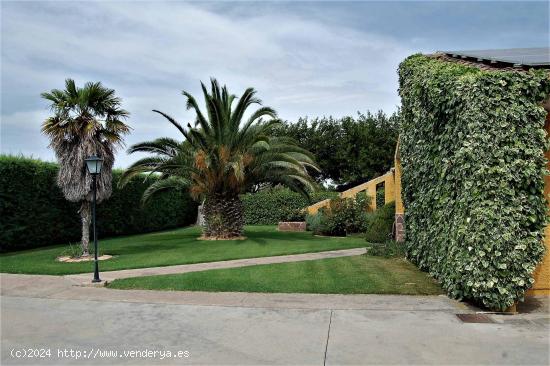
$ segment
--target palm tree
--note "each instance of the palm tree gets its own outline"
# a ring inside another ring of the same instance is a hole
[[[83,88],[77,87],[72,79],[66,79],[64,90],[54,89],[40,95],[51,103],[50,108],[54,115],[48,118],[42,125],[42,132],[50,138],[50,146],[55,152],[59,165],[57,183],[67,200],[81,203],[79,212],[82,220],[82,249],[83,255],[88,255],[90,216],[90,202],[92,198],[91,183],[91,177],[86,168],[84,159],[92,155],[97,155],[104,159],[102,171],[97,180],[97,198],[98,202],[108,198],[112,191],[112,169],[115,149],[123,144],[123,135],[129,133],[130,128],[123,121],[128,117],[129,113],[121,108],[121,99],[115,96],[115,91],[104,87],[100,82],[93,83],[88,81]]]
[[[145,202],[158,192],[168,189],[186,186],[193,198],[203,202],[204,221],[203,234],[204,238],[225,239],[242,236],[244,223],[243,208],[239,195],[262,184],[281,184],[306,195],[315,188],[314,181],[307,172],[306,167],[319,170],[309,152],[297,146],[291,139],[273,136],[273,129],[280,125],[272,108],[263,106],[253,112],[245,119],[245,113],[249,107],[255,104],[261,105],[261,101],[255,97],[255,90],[249,87],[236,102],[236,96],[229,93],[225,85],[221,88],[215,79],[211,79],[211,92],[201,83],[206,105],[206,115],[202,112],[193,96],[184,90],[183,94],[187,100],[187,109],[191,109],[197,114],[193,126],[188,123],[186,129],[173,118],[162,112],[154,109],[176,127],[183,136],[182,142],[167,137],[130,146],[129,153],[144,152],[152,154],[136,162],[122,175],[121,184],[125,184],[131,177],[145,172],[160,176],[144,193],[143,198]]]

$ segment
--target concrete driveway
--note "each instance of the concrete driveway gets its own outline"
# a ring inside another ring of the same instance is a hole
[[[437,365],[464,364],[482,364],[549,365],[549,322],[548,303],[541,300],[530,314],[490,316],[495,323],[475,324],[462,323],[455,314],[476,311],[443,296],[325,295],[213,293],[138,291],[73,286],[65,278],[52,276],[7,275],[1,274],[2,365],[21,364],[94,364],[117,365],[127,364],[300,365],[426,364]]]

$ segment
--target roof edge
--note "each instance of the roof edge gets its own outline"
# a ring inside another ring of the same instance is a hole
[[[460,56],[456,57],[444,52],[439,51],[432,54],[428,54],[425,56],[444,61],[457,63],[478,68],[483,70],[521,72],[526,72],[532,69],[537,69],[548,70],[549,66],[516,65],[506,62],[485,60],[481,60],[476,57]]]

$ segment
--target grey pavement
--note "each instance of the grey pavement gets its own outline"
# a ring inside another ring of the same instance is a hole
[[[324,259],[360,255],[366,253],[366,248],[355,248],[349,249],[318,252],[300,254],[253,258],[222,261],[168,266],[161,267],[143,268],[101,272],[101,280],[109,282],[118,279],[126,278],[170,274],[187,273],[215,269],[219,269],[241,267],[265,264],[270,264]],[[91,273],[83,273],[85,274],[67,275],[65,277],[77,284],[89,284],[91,278],[93,277]]]
[[[443,296],[268,294],[184,292],[125,290],[77,286],[63,277],[1,274],[1,365],[21,364],[70,365],[91,364],[114,365],[137,364],[143,365],[194,364],[223,365],[364,365],[368,364],[469,365],[489,364],[494,365],[549,365],[550,318],[548,298],[538,298],[531,302],[529,313],[516,315],[491,315],[494,324],[467,324],[457,320],[456,313],[472,313],[477,310]],[[20,357],[28,349],[43,349],[41,358]]]

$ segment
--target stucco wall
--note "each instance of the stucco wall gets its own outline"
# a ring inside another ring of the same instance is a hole
[[[378,177],[340,193],[340,198],[352,198],[361,192],[365,192],[371,199],[369,207],[371,211],[377,210],[376,203],[376,188],[378,184],[384,184],[385,192],[385,204],[395,201],[394,171],[391,171],[379,177]],[[309,206],[307,209],[308,214],[312,215],[317,213],[319,209],[330,206],[330,199],[326,199]]]
[[[404,207],[401,192],[402,194],[401,180],[402,168],[400,158],[399,147],[399,143],[398,141],[396,149],[394,160],[394,185],[395,183],[394,192],[396,206],[395,211],[395,240],[398,242],[403,242],[405,239],[405,222]]]

